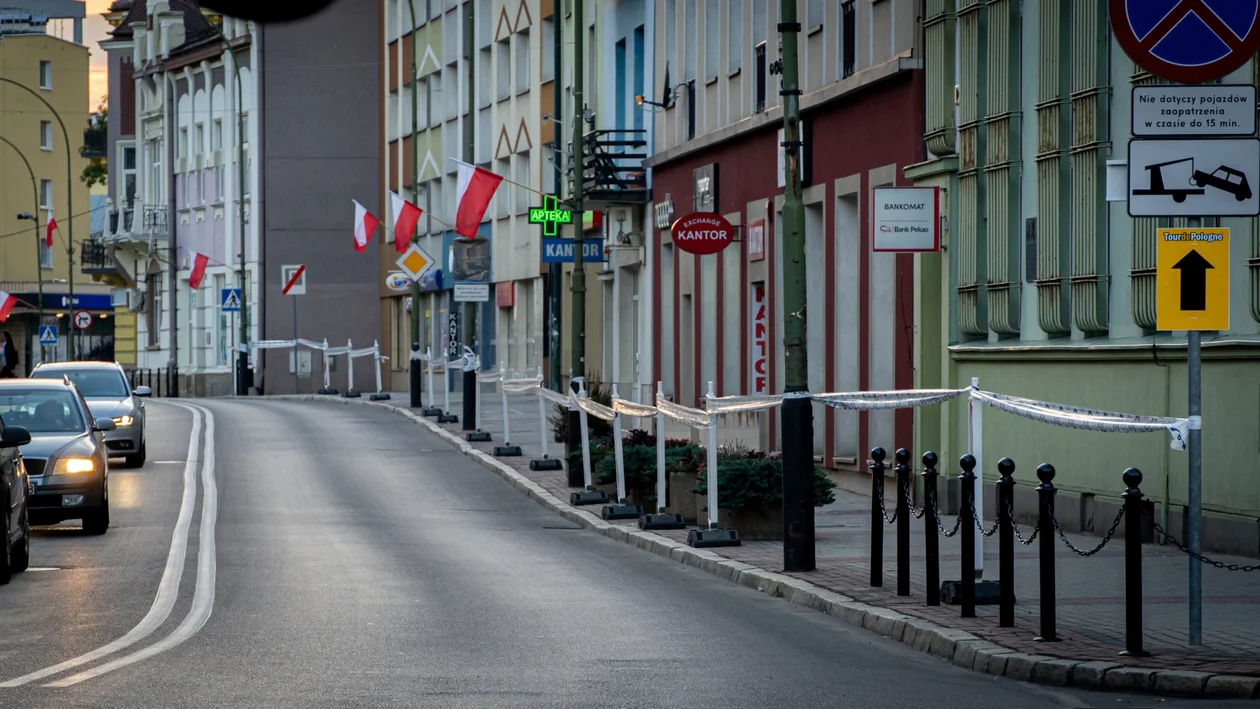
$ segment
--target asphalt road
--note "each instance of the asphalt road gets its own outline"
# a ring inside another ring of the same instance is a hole
[[[501,709],[690,707],[731,709],[780,707],[1031,709],[1058,707],[1229,707],[1248,703],[1181,701],[1043,688],[965,671],[859,629],[580,529],[550,513],[404,418],[364,407],[276,401],[196,401],[213,415],[158,401],[150,405],[150,461],[142,470],[113,472],[113,526],[106,536],[92,539],[63,528],[39,529],[32,547],[34,569],[0,590],[0,708],[227,707],[435,707]],[[81,657],[113,641],[115,650]],[[214,444],[188,443],[210,433]]]

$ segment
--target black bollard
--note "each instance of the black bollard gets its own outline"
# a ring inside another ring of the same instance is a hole
[[[898,497],[896,502],[897,518],[897,596],[910,596],[910,517],[909,502],[911,474],[909,464],[911,456],[910,451],[901,447],[895,454],[896,465],[895,470]]]
[[[1012,476],[1016,465],[1010,458],[1002,458],[998,464],[999,478],[996,484],[998,494],[997,498],[999,527],[999,627],[1015,627],[1014,609],[1015,605],[1014,582],[1014,532],[1013,503],[1015,482]]]
[[[463,424],[461,428],[465,431],[472,431],[476,430],[477,389],[479,385],[477,378],[477,373],[475,369],[467,369],[463,372],[462,407]]]
[[[882,587],[883,543],[883,527],[885,523],[882,510],[883,481],[885,468],[884,461],[886,453],[880,446],[871,450],[872,465],[870,466],[872,487],[871,508],[870,586],[874,587]]]
[[[937,528],[937,494],[938,474],[936,468],[938,457],[934,452],[928,451],[922,457],[924,468],[922,475],[924,483],[924,496],[925,546],[927,593],[927,606],[940,606],[939,532]]]
[[[976,460],[972,455],[968,454],[961,457],[960,462],[963,471],[959,476],[962,500],[961,541],[961,617],[975,617],[976,565],[975,548],[976,525],[974,512],[975,486],[976,477],[974,471]]]
[[[1051,464],[1041,464],[1036,471],[1041,484],[1037,489],[1039,503],[1038,532],[1040,536],[1039,544],[1040,580],[1040,634],[1034,639],[1039,642],[1059,642],[1056,629],[1055,531],[1053,522],[1056,490],[1053,484],[1055,469]]]
[[[1142,565],[1142,494],[1139,488],[1142,481],[1142,474],[1137,468],[1127,468],[1122,475],[1127,489],[1123,494],[1125,532],[1125,649],[1120,655],[1132,657],[1145,657],[1151,654],[1143,650]]]

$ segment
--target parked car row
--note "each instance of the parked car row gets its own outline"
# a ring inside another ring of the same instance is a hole
[[[67,362],[38,365],[27,379],[0,379],[0,531],[0,585],[9,582],[12,573],[24,571],[30,562],[30,527],[79,519],[86,534],[103,535],[109,527],[109,457],[121,457],[126,467],[141,467],[146,459],[144,399],[152,394],[146,386],[131,390],[123,369],[117,363],[89,362]]]

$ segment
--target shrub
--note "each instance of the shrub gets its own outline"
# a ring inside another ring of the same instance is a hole
[[[567,405],[553,404],[553,414],[549,418],[549,422],[552,428],[554,440],[559,443],[566,443],[568,434],[569,409]],[[612,406],[611,392],[603,387],[602,383],[595,377],[587,377],[586,386],[588,398],[605,406]],[[593,442],[596,438],[612,437],[612,422],[588,415],[588,432]]]
[[[623,446],[623,461],[627,490],[636,489],[647,491],[654,489],[656,482],[656,446]],[[694,474],[699,470],[699,464],[704,460],[705,450],[700,446],[689,445],[666,448],[666,472],[684,472]],[[597,483],[602,484],[611,484],[616,482],[615,451],[602,460],[597,470]]]
[[[719,508],[735,510],[759,506],[778,506],[782,504],[783,477],[781,460],[776,459],[747,457],[719,460],[717,476]],[[822,469],[815,467],[813,472],[815,507],[822,507],[835,501],[834,490],[836,486]],[[707,481],[702,475],[694,492],[707,496]]]

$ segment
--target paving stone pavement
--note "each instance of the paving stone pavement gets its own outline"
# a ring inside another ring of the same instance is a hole
[[[896,596],[895,527],[887,524],[884,531],[883,587],[869,586],[870,498],[837,490],[835,503],[817,510],[817,568],[814,572],[786,574],[873,606],[963,632],[959,636],[992,643],[1017,653],[997,674],[1019,675],[1023,670],[1018,657],[1036,657],[1041,674],[1055,669],[1053,658],[1068,660],[1064,672],[1087,673],[1097,670],[1099,682],[1105,672],[1107,686],[1196,694],[1215,687],[1217,693],[1234,689],[1241,695],[1260,690],[1260,574],[1204,567],[1204,645],[1192,648],[1187,642],[1187,557],[1170,546],[1144,545],[1144,648],[1153,654],[1145,658],[1120,657],[1124,635],[1122,540],[1117,538],[1094,556],[1082,559],[1060,542],[1057,546],[1057,607],[1059,643],[1035,642],[1039,629],[1039,582],[1037,546],[1016,548],[1016,627],[999,628],[996,606],[979,606],[976,618],[961,618],[958,606],[925,606],[924,520],[912,521],[911,596]],[[533,396],[514,396],[508,402],[513,443],[523,447],[524,456],[497,459],[564,502],[575,489],[568,487],[563,472],[530,471],[529,460],[542,456],[537,401]],[[782,574],[782,542],[746,541],[739,547],[710,550],[730,560]],[[482,430],[490,432],[493,442],[469,444],[490,455],[495,445],[503,445],[501,403],[483,394]],[[958,539],[940,539],[941,579],[958,578]],[[985,540],[986,579],[996,579],[997,536]],[[1068,534],[1075,546],[1091,550],[1102,540],[1096,536]],[[1232,679],[1214,674],[1258,678],[1246,687],[1221,689]],[[687,530],[659,530],[652,533],[686,544]],[[1151,671],[1184,671],[1186,687],[1165,687],[1176,673]],[[461,439],[466,434],[461,423],[438,427]],[[405,409],[409,397],[394,393],[390,403]],[[636,520],[610,522],[638,532]],[[1221,561],[1249,564],[1256,560],[1221,556]],[[551,457],[561,457],[562,445],[550,444]],[[685,427],[669,431],[669,436],[685,437]],[[969,657],[960,663],[961,650],[953,658],[955,664],[972,665]],[[981,660],[997,661],[983,652],[974,669],[982,669]],[[943,517],[946,529],[954,528],[954,517]],[[901,637],[904,628],[889,626],[889,632]],[[598,516],[599,508],[580,508]],[[1033,529],[1021,528],[1026,539]],[[453,394],[452,409],[460,412]]]

